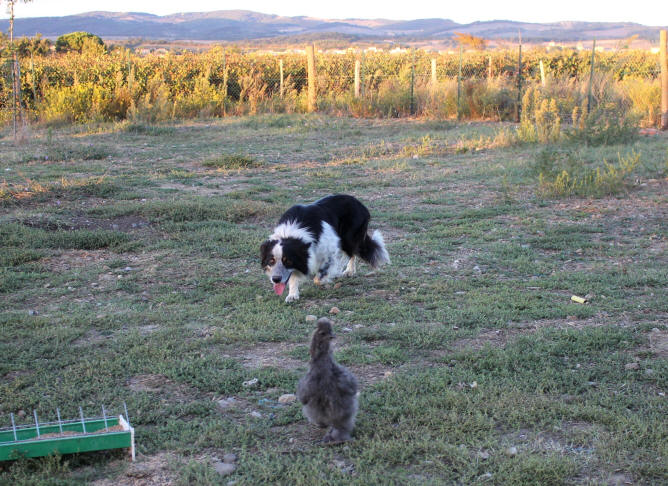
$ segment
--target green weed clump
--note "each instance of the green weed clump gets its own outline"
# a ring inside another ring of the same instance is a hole
[[[23,202],[41,202],[51,199],[60,198],[70,200],[87,197],[109,197],[122,191],[121,186],[103,177],[95,177],[71,180],[63,177],[58,181],[44,184],[28,179],[21,183],[17,184],[0,183],[0,205],[19,204]]]
[[[224,221],[237,223],[257,217],[265,217],[273,213],[273,207],[265,202],[252,200],[215,199],[203,198],[194,198],[190,200],[159,201],[143,203],[126,203],[90,209],[89,214],[98,216],[111,217],[118,217],[131,215],[140,216],[152,221],[162,223],[168,222],[177,223],[196,221]]]
[[[603,166],[590,169],[584,168],[577,170],[563,170],[555,175],[549,171],[540,172],[539,176],[538,189],[539,194],[544,197],[567,197],[571,196],[592,197],[600,197],[622,193],[627,190],[629,177],[640,163],[640,154],[634,152],[625,156],[618,155],[618,163],[609,163],[605,160]]]
[[[121,128],[127,133],[139,135],[158,136],[169,135],[175,132],[174,127],[156,125],[152,125],[144,123],[129,123]]]
[[[52,144],[48,146],[44,159],[46,161],[57,162],[71,160],[102,160],[114,155],[114,151],[109,148],[109,147],[91,144],[83,145]]]
[[[612,103],[601,105],[588,112],[586,102],[580,107],[575,107],[572,114],[572,127],[566,131],[566,136],[570,141],[594,146],[624,144],[630,144],[638,138],[638,119],[630,114],[620,114],[619,109]]]
[[[527,90],[523,96],[521,121],[518,131],[518,138],[522,141],[532,143],[536,142],[541,143],[553,143],[558,142],[561,136],[561,120],[556,100],[553,98],[546,97],[539,87],[532,87]]]
[[[0,241],[8,247],[31,249],[45,249],[43,248],[94,250],[106,248],[115,248],[129,241],[129,237],[126,233],[104,230],[76,230],[70,231],[62,230],[54,231],[32,228],[16,223],[9,223],[2,226],[0,230]],[[31,254],[25,254],[26,259]]]
[[[229,155],[224,155],[204,161],[202,165],[213,168],[233,170],[237,170],[260,167],[264,165],[262,162],[250,156],[241,154],[233,154]]]

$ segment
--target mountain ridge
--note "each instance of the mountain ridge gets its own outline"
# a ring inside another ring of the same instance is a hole
[[[461,24],[449,19],[436,18],[407,20],[371,19],[326,19],[303,16],[288,17],[245,10],[219,10],[207,12],[184,12],[162,16],[141,12],[117,12],[95,11],[60,17],[16,18],[15,23],[15,36],[33,36],[38,33],[46,37],[55,37],[77,30],[88,31],[105,38],[140,37],[148,39],[173,40],[233,41],[267,39],[291,35],[343,34],[355,36],[360,39],[407,40],[430,40],[451,38],[456,31],[490,39],[507,40],[516,39],[519,33],[525,41],[546,41],[569,42],[596,39],[623,39],[635,35],[644,39],[657,39],[660,27],[624,22],[561,21],[549,23],[536,23],[506,20],[478,21],[466,24]],[[8,20],[0,20],[0,30],[7,31]]]

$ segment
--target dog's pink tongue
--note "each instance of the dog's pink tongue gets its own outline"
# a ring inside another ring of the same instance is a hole
[[[275,283],[273,288],[275,293],[280,296],[283,293],[286,286],[286,284],[284,283]]]

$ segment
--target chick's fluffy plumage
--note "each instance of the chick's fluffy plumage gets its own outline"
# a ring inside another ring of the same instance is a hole
[[[320,318],[317,323],[317,329],[313,332],[310,350],[311,359],[308,372],[298,383],[297,396],[303,405],[303,413],[310,422],[320,427],[330,427],[322,442],[338,442],[350,440],[358,407],[357,398],[357,381],[354,375],[346,368],[336,363],[332,355],[331,340],[335,338],[332,329],[332,322],[326,318]]]

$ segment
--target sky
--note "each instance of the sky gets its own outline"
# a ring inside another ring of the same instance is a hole
[[[401,20],[432,18],[450,19],[460,23],[468,23],[480,20],[510,20],[532,22],[550,22],[571,20],[580,21],[627,21],[650,25],[668,25],[668,0],[637,0],[633,2],[624,2],[613,0],[541,0],[525,1],[477,0],[473,2],[459,1],[418,0],[406,1],[371,0],[305,1],[247,0],[242,3],[211,0],[190,0],[186,2],[177,2],[165,0],[77,0],[58,1],[52,0],[33,0],[29,3],[18,0],[15,9],[16,17],[62,16],[98,10],[121,12],[127,11],[142,12],[164,15],[181,12],[199,12],[238,9],[242,5],[244,10],[287,16],[306,16],[335,19],[356,18],[368,19],[379,18]],[[0,18],[7,18],[7,0],[0,0]]]

